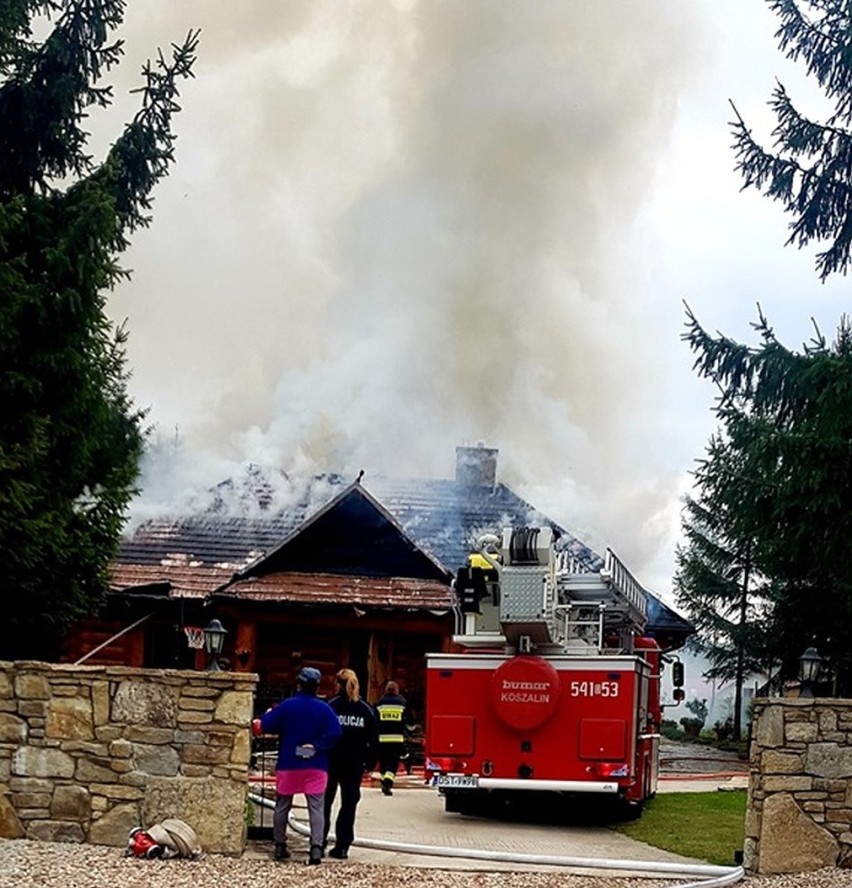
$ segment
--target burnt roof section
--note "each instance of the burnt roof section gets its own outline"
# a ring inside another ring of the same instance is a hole
[[[452,574],[412,541],[390,513],[356,481],[302,523],[272,550],[238,573],[238,578],[260,577],[283,572],[316,573],[377,578],[401,577],[449,582]]]
[[[411,539],[453,572],[465,564],[479,537],[486,533],[500,533],[504,527],[547,526],[554,528],[558,549],[570,551],[588,570],[598,570],[603,564],[603,558],[578,540],[564,528],[544,516],[529,503],[501,482],[492,487],[472,486],[449,480],[404,480],[380,478],[368,483],[377,498],[396,519]]]
[[[213,501],[193,515],[174,519],[164,518],[147,521],[123,541],[117,560],[120,564],[153,564],[169,565],[177,561],[190,565],[227,568],[238,573],[279,547],[345,489],[341,476],[326,476],[320,489],[314,484],[282,506],[270,493],[268,479],[258,478],[258,486],[230,481],[217,486]],[[506,526],[551,526],[558,536],[557,548],[569,550],[589,571],[601,568],[604,559],[503,484],[491,488],[472,487],[449,480],[403,480],[378,478],[361,487],[379,509],[404,532],[407,538],[451,573],[464,565],[479,535],[499,532]],[[227,514],[227,499],[221,491],[238,491],[237,501],[244,514]]]
[[[300,527],[346,490],[347,484],[340,475],[320,476],[300,485],[279,472],[272,478],[251,467],[243,479],[231,479],[213,488],[213,497],[190,517],[156,519],[140,525],[121,545],[117,565],[147,565],[173,568],[178,564],[188,572],[195,568],[216,568],[230,576],[238,572],[247,577],[245,569],[282,548]],[[452,573],[464,565],[478,537],[485,533],[498,533],[505,526],[551,526],[558,536],[557,548],[570,551],[586,569],[595,571],[603,565],[602,557],[503,484],[473,486],[452,480],[408,480],[377,477],[361,488],[414,545]],[[695,631],[691,624],[649,592],[649,629],[684,639]],[[350,576],[364,559],[359,555],[351,564]],[[186,574],[177,585],[190,586]],[[284,484],[286,496],[278,488]]]
[[[157,565],[168,566],[176,562],[189,566],[222,568],[234,573],[276,548],[313,513],[326,504],[345,487],[343,480],[337,475],[310,478],[297,484],[283,473],[265,473],[251,465],[242,477],[229,479],[212,488],[208,497],[191,504],[187,514],[178,516],[164,515],[142,523],[122,542],[117,559],[118,564]]]
[[[158,564],[167,565],[180,559],[189,566],[226,567],[236,571],[274,547],[299,524],[303,513],[295,512],[286,515],[271,515],[265,518],[227,517],[208,513],[179,519],[166,518],[150,520],[139,526],[130,537],[122,542],[117,561],[122,564]]]

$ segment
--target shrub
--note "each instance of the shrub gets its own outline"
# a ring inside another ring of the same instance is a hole
[[[674,720],[666,720],[661,722],[660,731],[661,735],[667,739],[677,741],[683,739],[685,735],[684,731],[679,728]]]
[[[733,718],[730,716],[724,720],[720,720],[715,723],[713,727],[716,738],[720,741],[728,740],[733,731]]]

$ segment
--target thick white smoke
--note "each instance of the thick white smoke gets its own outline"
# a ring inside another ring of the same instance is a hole
[[[174,461],[162,445],[148,469],[136,515],[150,514],[167,494],[222,480],[225,462],[256,462],[298,472],[342,471],[451,478],[455,445],[481,440],[500,449],[499,476],[593,545],[612,544],[639,574],[670,540],[683,468],[667,464],[665,430],[660,427],[681,311],[678,294],[663,293],[653,282],[655,239],[643,226],[643,210],[663,172],[679,92],[697,73],[702,56],[692,4],[662,0],[497,0],[387,0],[211,3],[207,0],[131,2],[125,30],[128,52],[119,87],[128,86],[145,56],[194,27],[203,29],[196,80],[185,86],[175,169],[156,194],[154,226],[138,236],[126,259],[135,276],[114,298],[113,314],[129,320],[133,393],[169,442],[177,425],[183,445]],[[130,106],[120,102],[111,118],[117,125]]]

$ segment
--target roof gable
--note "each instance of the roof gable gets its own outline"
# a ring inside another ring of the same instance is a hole
[[[238,573],[238,578],[259,577],[282,572],[315,573],[371,577],[401,577],[448,582],[450,575],[434,558],[416,545],[388,511],[359,484],[355,482],[288,534],[280,544]]]

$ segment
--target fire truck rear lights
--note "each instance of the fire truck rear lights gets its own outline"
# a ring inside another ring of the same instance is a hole
[[[450,773],[463,772],[468,770],[468,762],[461,759],[448,757],[432,757],[431,761],[434,769],[446,773]]]
[[[628,777],[630,773],[629,765],[622,763],[598,763],[590,767],[592,772],[601,777]]]

